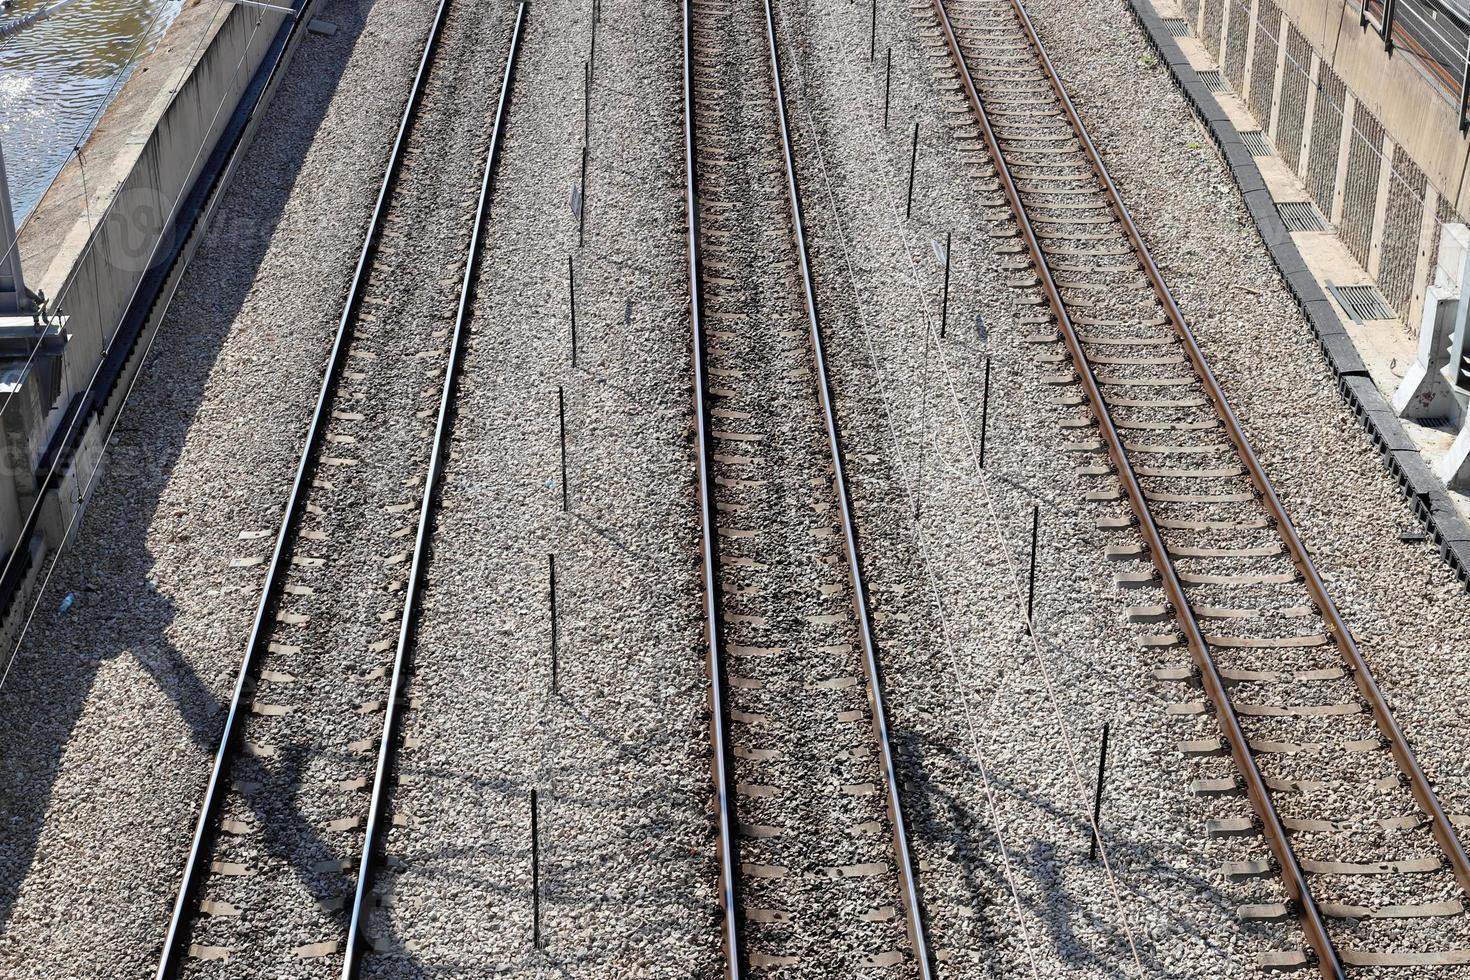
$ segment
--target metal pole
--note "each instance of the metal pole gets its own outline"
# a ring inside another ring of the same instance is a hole
[[[589,63],[584,60],[584,147],[590,144],[590,127],[589,123],[590,111],[590,74]]]
[[[574,273],[572,258],[569,254],[567,261],[570,331],[571,364],[574,369],[577,365],[577,332]]]
[[[586,204],[586,182],[588,155],[588,148],[584,144],[581,155],[580,186],[580,206],[578,210],[578,223],[579,247],[583,246],[584,235]]]
[[[947,232],[946,240],[941,322],[940,338],[944,339],[946,335],[947,323],[947,311],[950,277],[950,256],[952,240],[952,232]]]
[[[870,51],[869,58],[870,62],[874,60],[875,56],[876,26],[876,4],[877,0],[872,0],[871,5],[870,28]]]
[[[531,860],[532,882],[533,949],[539,950],[543,948],[540,923],[539,855],[538,802],[538,791],[533,788],[530,792],[531,822]]]
[[[1110,722],[1105,721],[1102,731],[1101,743],[1095,789],[1092,828],[1089,856],[1090,861],[1096,860],[1100,836],[1100,816],[1110,728]]]
[[[25,312],[29,305],[24,284],[19,250],[17,246],[17,233],[4,163],[3,147],[0,147],[0,314],[19,314]]]
[[[550,612],[550,621],[551,689],[554,694],[558,691],[559,633],[557,607],[555,555],[548,553],[549,608]]]
[[[1026,624],[1028,632],[1032,632],[1038,543],[1039,517],[1039,505],[1033,503],[1033,518],[1032,522],[1028,593],[1026,609]]]
[[[598,0],[593,0],[593,17],[591,27],[591,35],[590,39],[588,63],[589,74],[588,76],[590,80],[595,69],[595,60],[597,29],[597,24],[600,14]]]
[[[982,397],[982,414],[979,447],[979,464],[981,469],[985,469],[986,436],[987,432],[990,379],[990,359],[987,355],[984,365],[984,385]]]
[[[567,483],[567,468],[566,435],[564,400],[564,389],[559,385],[558,392],[559,431],[562,507],[564,513],[569,512],[569,495]]]
[[[908,182],[906,213],[906,218],[911,217],[912,207],[912,201],[919,129],[919,123],[915,121],[912,140],[910,172]]]
[[[1470,39],[1467,39],[1467,49],[1465,55],[1465,64],[1461,80],[1460,101],[1459,105],[1460,117],[1460,131],[1464,132],[1470,128],[1470,111],[1467,111],[1467,103],[1470,103]]]

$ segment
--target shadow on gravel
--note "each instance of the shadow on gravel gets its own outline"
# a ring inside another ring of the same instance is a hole
[[[168,535],[175,543],[183,541],[169,516],[157,512],[236,316],[253,293],[285,288],[258,278],[273,237],[304,234],[282,223],[288,200],[372,6],[372,0],[329,0],[317,14],[338,24],[335,37],[309,36],[295,59],[198,253],[187,272],[119,425],[92,503],[54,579],[59,587],[39,596],[36,617],[0,695],[0,862],[0,931],[11,921],[52,806],[117,809],[118,831],[126,825],[125,807],[149,799],[150,787],[132,785],[115,792],[107,760],[93,754],[117,751],[108,745],[74,746],[74,730],[85,711],[136,724],[136,704],[92,703],[95,677],[107,661],[132,657],[173,704],[179,718],[141,726],[156,738],[181,722],[193,746],[187,748],[193,786],[185,819],[169,847],[156,855],[117,853],[129,866],[97,868],[98,855],[82,856],[63,843],[56,861],[91,862],[67,876],[80,889],[89,887],[88,872],[151,903],[166,894],[159,906],[138,911],[162,933],[184,861],[202,786],[220,736],[225,711],[213,691],[231,686],[225,678],[199,676],[200,652],[177,649],[168,636],[177,614],[174,602],[153,587],[150,536]],[[53,799],[64,755],[81,753],[85,775],[69,790],[80,802]],[[154,948],[115,951],[118,960],[139,960],[157,955]],[[49,894],[38,900],[58,907],[72,906],[78,896]],[[321,221],[350,220],[362,230],[369,216],[365,212],[344,217],[327,215]],[[195,564],[205,566],[222,559],[193,545]],[[334,324],[280,324],[280,329],[331,329]],[[153,873],[152,886],[116,881]],[[224,642],[243,649],[244,635]]]
[[[1064,842],[1028,835],[1023,842],[1015,840],[1015,827],[1007,844],[1007,854],[1024,909],[1048,942],[1050,955],[1071,965],[1088,964],[1096,976],[1128,977],[1134,974],[1127,936],[1118,929],[1110,899],[1099,909],[1086,893],[1072,890],[1068,877],[1086,859],[1078,855],[1090,839],[1087,820],[1013,782],[983,771],[971,755],[909,735],[900,736],[897,750],[906,785],[905,812],[913,834],[928,845],[931,853],[947,853],[961,878],[966,903],[975,910],[975,930],[971,935],[943,937],[946,945],[982,950],[998,947],[1008,938],[994,923],[1015,923],[1014,904],[989,812],[975,813],[934,781],[923,762],[926,755],[943,757],[973,779],[988,778],[998,797],[1024,803],[1070,829],[1070,839]],[[1104,820],[1101,829],[1105,849],[1115,863],[1124,859],[1135,876],[1140,869],[1175,879],[1186,890],[1206,895],[1214,889],[1212,882],[1183,870],[1172,853],[1145,846]],[[1223,960],[1231,953],[1211,942],[1201,924],[1163,906],[1150,895],[1124,889],[1131,902],[1148,904],[1174,934],[1195,937]],[[1134,932],[1146,976],[1183,980],[1197,975],[1198,963],[1188,965],[1163,959],[1145,933]],[[1105,948],[1094,948],[1098,936],[1106,937]],[[1233,908],[1224,909],[1226,919],[1235,917]]]

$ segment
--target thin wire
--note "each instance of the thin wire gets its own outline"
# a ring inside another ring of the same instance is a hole
[[[957,393],[947,357],[942,346],[936,342],[939,362],[968,443],[971,459],[974,464],[996,536],[1000,541],[1020,614],[1028,627],[1027,634],[1048,692],[1048,698],[1066,749],[1069,766],[1074,782],[1085,803],[1086,784],[1081,774],[1079,760],[1058,697],[1049,662],[1043,653],[1031,618],[1026,615],[1023,589],[1010,542],[1005,534],[991,489],[988,471],[980,466],[972,430]],[[1086,822],[1099,842],[1099,852],[1127,940],[1140,976],[1145,975],[1141,960],[1122,902],[1122,890],[1114,873],[1100,829],[1084,804],[1083,810]],[[911,280],[923,306],[926,326],[937,337],[927,299],[918,283],[918,272],[909,237],[900,220],[895,199],[885,191],[894,224],[904,243],[913,273]]]
[[[990,744],[980,736],[970,703],[970,692],[959,671],[950,621],[944,607],[930,554],[927,536],[917,515],[920,500],[910,480],[908,457],[902,452],[895,419],[886,390],[885,373],[879,366],[867,318],[860,300],[855,271],[848,247],[848,237],[839,214],[815,122],[805,96],[806,88],[799,58],[793,56],[792,62],[802,94],[802,109],[807,117],[829,208],[837,227],[857,313],[868,348],[870,362],[878,379],[878,391],[888,425],[889,439],[899,460],[901,477],[910,506],[907,513],[914,516],[912,524],[930,586],[929,593],[941,626],[949,669],[958,690],[975,762],[979,770],[990,813],[992,830],[998,844],[1004,872],[1016,909],[1025,951],[1035,977],[1040,977],[1040,969],[1006,840],[994,786],[985,759]]]
[[[1003,528],[991,489],[989,474],[979,463],[973,432],[958,395],[953,376],[943,346],[938,340],[927,295],[922,288],[911,241],[887,182],[882,182],[894,227],[903,242],[911,267],[911,282],[922,306],[927,330],[934,337],[938,359],[968,443],[969,451],[996,535],[1000,541],[1021,616],[1029,628],[1027,634],[1047,689],[1049,700],[1062,736],[1073,781],[1085,802],[1087,785],[1081,774],[1079,760],[1059,700],[1049,661],[1043,653],[1033,623],[1025,613],[1024,591],[1011,547]],[[1115,875],[1098,827],[1089,810],[1083,806],[1084,815],[1100,845],[1099,851],[1125,935],[1140,976],[1144,974],[1142,963],[1122,902],[1122,890]]]
[[[87,509],[93,484],[102,469],[100,459],[78,496],[77,503],[57,546],[22,627],[11,650],[0,678],[0,691],[2,691],[19,656],[21,647],[59,561],[72,537],[73,530]],[[105,439],[99,443],[102,453],[110,443],[138,381],[143,375],[143,367],[162,328],[161,321],[151,335],[139,361],[139,368],[130,381]],[[238,72],[263,21],[258,17],[234,71],[234,80],[238,81]],[[39,485],[44,487],[52,479],[66,453],[57,453],[50,469]],[[77,413],[69,425],[63,442],[68,441],[85,413]],[[106,357],[99,357],[97,366],[89,382],[88,389],[95,383],[106,361]],[[228,95],[227,89],[205,132],[211,131]],[[20,552],[20,543],[11,552],[4,566],[7,571]],[[41,505],[45,498],[41,496],[31,510],[32,515]]]

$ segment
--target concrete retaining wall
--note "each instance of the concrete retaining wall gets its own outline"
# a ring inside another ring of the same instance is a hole
[[[0,577],[0,652],[10,652],[31,608],[28,599],[48,557],[65,542],[87,502],[90,488],[103,471],[110,430],[187,264],[302,35],[314,0],[298,0],[299,17],[254,7],[233,6],[219,22],[212,20],[189,53],[191,60],[175,89],[165,92],[147,139],[126,141],[137,153],[103,206],[79,197],[75,206],[96,208],[96,226],[87,218],[85,238],[78,243],[78,225],[54,218],[37,229],[60,254],[29,287],[46,289],[54,321],[43,347],[37,339],[0,369],[14,390],[2,420],[8,466],[0,478],[0,530],[9,554]],[[67,165],[81,178],[91,144]],[[126,110],[127,85],[109,112]],[[69,174],[64,170],[57,183],[63,196]],[[65,196],[51,207],[64,212]],[[107,132],[106,116],[97,131]]]
[[[1385,466],[1395,477],[1405,497],[1462,583],[1470,588],[1470,525],[1459,515],[1443,484],[1435,477],[1388,402],[1371,379],[1334,306],[1310,272],[1276,208],[1251,152],[1242,144],[1240,133],[1196,72],[1148,0],[1129,0],[1128,7],[1220,150],[1270,256],[1300,306],[1338,380],[1338,389],[1380,452]]]
[[[1223,69],[1227,81],[1248,105],[1284,161],[1300,177],[1313,200],[1404,322],[1419,323],[1427,286],[1432,280],[1440,225],[1468,206],[1467,141],[1459,131],[1457,111],[1418,62],[1404,53],[1389,55],[1376,31],[1360,27],[1358,8],[1337,0],[1324,4],[1302,0],[1184,0],[1180,5],[1190,28]]]

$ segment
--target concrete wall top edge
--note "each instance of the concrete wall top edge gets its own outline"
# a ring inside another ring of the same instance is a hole
[[[233,5],[191,0],[170,26],[153,51],[140,60],[82,147],[80,162],[75,154],[70,158],[21,231],[19,244],[29,286],[54,296],[85,249],[93,224],[104,214],[150,144],[151,137],[175,98],[232,16],[243,9]]]

